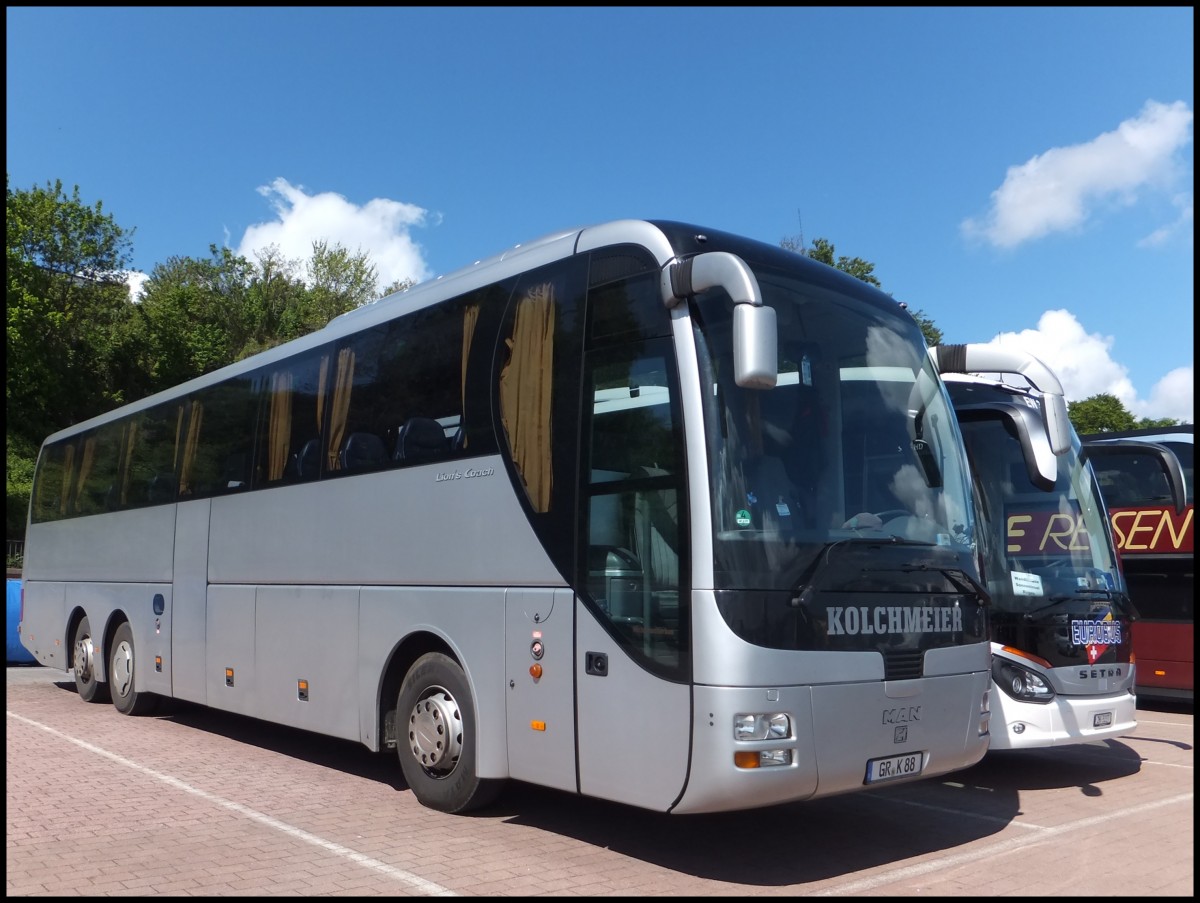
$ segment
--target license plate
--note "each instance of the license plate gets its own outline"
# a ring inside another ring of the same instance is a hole
[[[1098,713],[1095,713],[1093,719],[1093,726],[1096,728],[1111,726],[1112,722],[1112,712],[1102,712]]]
[[[910,777],[921,774],[924,756],[922,752],[914,752],[905,754],[868,760],[866,771],[866,777],[864,783],[869,784],[904,777]]]

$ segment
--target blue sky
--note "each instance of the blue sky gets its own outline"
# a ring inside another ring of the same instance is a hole
[[[383,284],[448,272],[549,232],[626,217],[677,219],[777,243],[786,238],[829,239],[838,255],[871,260],[885,291],[931,318],[949,342],[998,341],[1022,345],[1057,371],[1071,401],[1110,391],[1136,415],[1194,420],[1193,163],[1194,10],[1190,7],[1096,8],[284,8],[9,8],[7,14],[7,171],[11,188],[27,190],[59,179],[133,232],[133,268],[145,273],[174,256],[206,257],[212,243],[249,255],[270,244],[301,261],[319,239],[369,253]]]

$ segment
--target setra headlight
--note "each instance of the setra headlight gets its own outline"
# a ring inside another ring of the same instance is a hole
[[[1055,698],[1055,691],[1039,673],[1009,660],[993,656],[992,672],[993,678],[999,688],[1014,699],[1025,702],[1048,703]]]

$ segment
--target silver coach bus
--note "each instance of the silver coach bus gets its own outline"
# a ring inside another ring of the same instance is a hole
[[[421,804],[452,813],[486,805],[506,778],[676,814],[748,809],[942,774],[977,763],[988,749],[989,651],[968,467],[954,412],[915,321],[887,296],[830,267],[766,244],[676,222],[621,221],[552,235],[345,314],[312,334],[50,436],[39,454],[27,534],[21,640],[42,664],[73,672],[80,696],[137,715],[167,696],[396,751],[406,781]]]

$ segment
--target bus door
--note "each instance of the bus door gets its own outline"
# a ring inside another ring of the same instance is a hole
[[[171,606],[166,621],[170,647],[170,671],[173,697],[201,704],[207,704],[206,677],[206,654],[209,539],[209,524],[212,499],[201,499],[176,505],[176,519]]]
[[[590,353],[584,393],[591,392],[590,428],[585,429],[581,499],[586,524],[580,569],[575,668],[577,681],[579,783],[582,793],[666,812],[682,792],[686,780],[691,731],[690,642],[686,547],[687,529],[682,443],[669,337]]]

